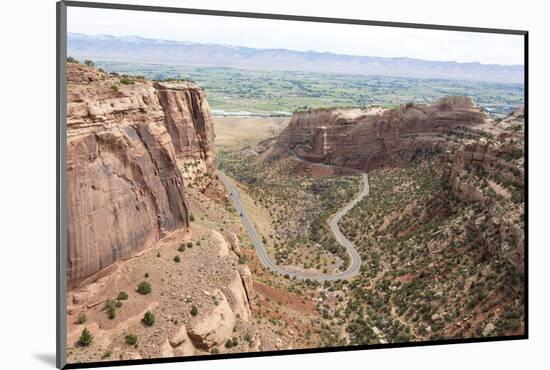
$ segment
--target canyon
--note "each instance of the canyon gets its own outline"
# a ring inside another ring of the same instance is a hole
[[[356,109],[321,109],[295,113],[287,126],[262,155],[266,160],[277,158],[281,153],[290,152],[310,162],[346,167],[366,171],[387,166],[406,166],[415,159],[425,157],[436,157],[441,178],[454,196],[468,202],[477,202],[485,208],[490,210],[494,233],[500,235],[502,240],[498,242],[511,264],[523,270],[524,230],[515,221],[522,212],[524,172],[524,109],[520,108],[501,120],[494,121],[469,97],[453,96],[440,99],[429,105],[409,103],[392,109],[369,108],[364,110]],[[490,196],[496,192],[499,196]]]
[[[524,226],[524,109],[496,121],[469,97],[448,96],[427,104],[406,103],[390,109],[381,107],[309,109],[295,112],[291,117],[212,117],[205,91],[193,82],[177,80],[157,81],[95,69],[92,63],[68,62],[67,67],[67,171],[68,247],[67,346],[69,362],[150,358],[350,345],[517,334],[523,330]],[[94,337],[92,345],[83,346],[79,338],[85,327]],[[335,227],[357,255],[353,259],[335,235]],[[314,279],[320,276],[345,276],[340,279]],[[255,245],[262,244],[264,256],[259,257]],[[265,260],[281,268],[266,269]],[[147,324],[147,313],[154,315],[152,325]],[[256,229],[254,240],[246,233]]]
[[[216,179],[213,148],[214,135],[212,119],[204,91],[194,84],[187,82],[154,81],[108,73],[80,63],[67,63],[67,157],[68,261],[67,332],[69,362],[112,358],[129,359],[163,356],[191,355],[217,348],[238,334],[253,338],[251,345],[259,346],[259,335],[248,324],[254,292],[251,272],[246,264],[238,263],[239,239],[228,230],[222,233],[195,221],[192,208],[199,217],[198,203],[209,204],[211,196],[219,196],[220,188]],[[139,350],[125,349],[124,336],[129,330],[139,335],[140,341],[148,343]],[[88,348],[78,345],[82,329],[81,317],[85,317],[86,327],[95,338],[95,345]],[[157,315],[154,333],[144,330],[141,318],[146,311]],[[145,295],[135,288],[141,279],[153,290]],[[228,217],[223,207],[212,212]]]
[[[341,284],[330,285],[326,292],[343,289],[346,298],[342,305],[319,304],[320,309],[334,326],[345,322],[342,329],[348,336],[347,343],[355,344],[425,340],[519,334],[523,333],[525,260],[525,124],[523,107],[500,119],[493,119],[468,97],[452,96],[427,104],[404,104],[391,109],[378,107],[344,109],[340,108],[310,110],[296,113],[278,136],[265,140],[255,147],[256,159],[247,158],[246,162],[252,169],[235,166],[233,170],[246,184],[250,193],[272,213],[284,215],[275,219],[287,226],[280,232],[287,232],[292,218],[303,225],[303,207],[312,215],[318,209],[332,209],[330,204],[343,204],[334,196],[343,190],[342,186],[331,189],[329,184],[346,176],[333,169],[345,167],[369,173],[371,192],[340,221],[342,232],[353,243],[362,259],[361,273],[344,289]],[[334,244],[324,223],[305,221],[308,226],[300,228],[290,240],[266,237],[274,256],[283,263],[298,264],[309,270],[314,267],[319,271],[327,266],[326,251],[333,251]],[[295,189],[314,190],[312,199],[271,188],[274,182]],[[278,204],[287,204],[281,211],[274,207]]]

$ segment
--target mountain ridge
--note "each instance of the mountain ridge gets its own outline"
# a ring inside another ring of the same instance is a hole
[[[386,57],[353,55],[314,51],[299,51],[286,49],[254,48],[234,45],[153,39],[136,36],[92,35],[69,32],[67,38],[69,55],[79,58],[87,58],[102,60],[183,64],[202,66],[222,66],[249,69],[297,70],[311,72],[338,73],[420,78],[436,78],[457,80],[514,83],[523,83],[524,65],[485,64],[478,62],[430,61],[406,57]],[[163,55],[160,61],[158,55]]]

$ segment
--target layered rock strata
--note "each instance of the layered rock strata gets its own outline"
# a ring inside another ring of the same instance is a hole
[[[523,269],[524,253],[523,207],[524,179],[524,108],[519,109],[495,124],[469,97],[444,97],[431,105],[407,104],[390,110],[372,109],[367,110],[351,109],[322,109],[294,114],[290,122],[270,148],[262,153],[261,159],[282,156],[286,151],[307,161],[336,165],[364,170],[370,170],[381,165],[405,164],[412,159],[427,155],[440,157],[442,178],[452,195],[466,202],[476,202],[488,211],[492,227],[486,232],[487,248],[493,254],[497,252],[519,269]]]
[[[445,140],[444,135],[447,131],[483,124],[488,120],[488,116],[477,107],[469,97],[447,97],[439,100],[432,105],[407,104],[393,109],[364,111],[360,110],[323,109],[294,114],[289,124],[277,139],[279,144],[294,151],[301,157],[310,161],[327,163],[367,170],[393,159],[408,158],[420,150],[442,150]]]
[[[502,121],[509,124],[496,124],[503,129],[497,135],[490,138],[470,139],[448,144],[443,160],[443,180],[449,187],[451,194],[467,202],[478,202],[488,211],[491,219],[491,227],[486,232],[492,243],[488,246],[491,252],[501,254],[513,265],[521,271],[524,267],[524,251],[525,241],[523,224],[524,208],[524,189],[525,179],[523,119],[523,107]]]
[[[142,79],[114,76],[84,65],[67,63],[67,156],[68,274],[69,285],[77,283],[121,259],[131,257],[169,232],[189,225],[189,213],[184,188],[184,179],[176,163],[176,159],[203,160],[209,170],[213,170],[213,125],[204,93],[198,86],[190,83],[154,83]]]

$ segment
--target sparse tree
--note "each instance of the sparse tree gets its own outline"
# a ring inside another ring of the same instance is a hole
[[[132,334],[129,334],[125,336],[125,342],[129,345],[137,345],[138,341],[138,337],[136,335]]]
[[[139,292],[141,294],[146,295],[150,293],[152,289],[151,284],[145,281],[142,281],[137,287],[137,292]]]
[[[155,321],[155,318],[154,314],[149,311],[147,311],[144,316],[142,320],[143,323],[148,326],[152,326],[153,325]]]
[[[84,328],[79,339],[79,343],[83,346],[88,346],[92,343],[94,338],[87,328]]]

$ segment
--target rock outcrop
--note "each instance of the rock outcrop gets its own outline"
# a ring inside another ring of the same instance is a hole
[[[248,295],[245,285],[241,277],[241,272],[235,272],[235,276],[233,280],[225,287],[222,290],[228,300],[230,306],[233,312],[240,318],[245,321],[248,321],[251,314],[251,312]]]
[[[212,169],[213,125],[203,91],[192,83],[154,83],[142,79],[114,76],[80,64],[67,63],[67,175],[68,245],[68,285],[77,283],[121,259],[131,257],[169,232],[189,225],[189,213],[184,188],[184,179],[176,162],[176,158],[202,159]]]
[[[154,86],[159,101],[164,111],[164,124],[172,139],[176,154],[179,158],[201,160],[205,162],[207,170],[214,171],[214,157],[213,153],[214,135],[213,122],[204,91],[189,83],[173,82],[155,82]]]
[[[232,335],[236,320],[235,314],[222,291],[217,290],[212,294],[219,299],[218,304],[209,312],[203,316],[198,316],[192,319],[186,332],[196,348],[205,350],[223,343]]]
[[[511,130],[517,132],[524,130],[525,112],[524,107],[521,107],[499,121],[497,121],[496,125],[501,128],[507,130]]]
[[[299,156],[313,162],[326,163],[366,170],[394,160],[407,159],[421,151],[430,150],[441,151],[444,147],[445,141],[444,134],[449,131],[484,124],[489,118],[468,97],[447,97],[439,100],[432,105],[423,105],[409,104],[385,111],[377,109],[366,111],[358,110],[322,109],[294,114],[289,124],[277,139],[279,144],[294,151]]]
[[[467,202],[479,202],[488,212],[491,222],[486,233],[488,248],[491,254],[500,254],[520,271],[524,269],[524,232],[523,225],[524,203],[524,151],[523,134],[513,128],[515,133],[503,132],[494,139],[467,140],[449,145],[443,158],[443,180],[449,187],[451,194]]]

